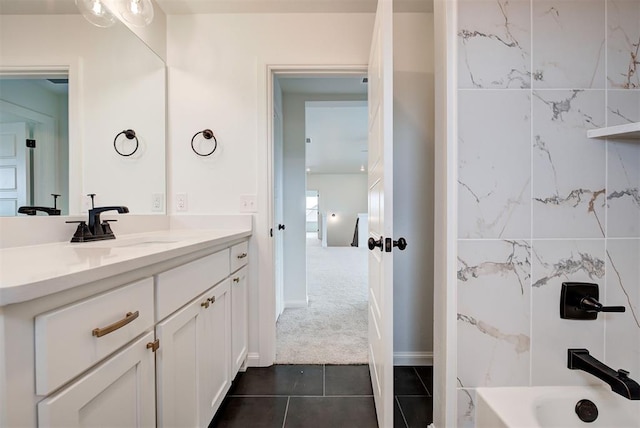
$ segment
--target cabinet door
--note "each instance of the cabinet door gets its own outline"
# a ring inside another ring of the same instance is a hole
[[[153,342],[153,332],[150,332],[113,356],[66,388],[38,403],[38,427],[62,427],[66,428],[77,427],[155,427],[155,398],[154,353],[146,347],[147,343]]]
[[[208,296],[212,304],[207,310],[205,328],[205,339],[200,355],[200,362],[202,366],[202,371],[205,381],[201,398],[201,426],[207,426],[222,402],[230,387],[232,379],[231,374],[231,301],[230,280],[228,279],[212,289]]]
[[[232,303],[231,314],[232,320],[231,324],[232,340],[232,371],[231,378],[233,379],[243,364],[247,356],[248,344],[248,318],[247,271],[247,267],[244,267],[236,273],[231,276],[231,299]]]
[[[200,427],[208,425],[229,388],[230,357],[229,332],[229,280],[225,281],[209,290],[156,326],[156,335],[160,340],[161,346],[157,353],[156,367],[158,408],[158,427]]]

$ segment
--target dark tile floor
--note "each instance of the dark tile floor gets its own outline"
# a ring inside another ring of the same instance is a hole
[[[377,428],[376,416],[368,365],[275,365],[267,368],[250,368],[244,373],[239,373],[219,410],[208,427],[251,428],[271,427],[284,428],[308,427],[351,428]],[[395,402],[394,425],[399,428],[424,427],[432,421],[432,400],[430,391],[432,383],[432,367],[394,367]]]

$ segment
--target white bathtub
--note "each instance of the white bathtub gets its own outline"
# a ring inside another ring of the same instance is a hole
[[[476,428],[539,427],[570,428],[575,427],[640,428],[640,400],[628,400],[612,392],[608,386],[594,386],[592,387],[512,387],[478,388],[476,398]],[[594,422],[588,423],[580,420],[575,411],[576,403],[583,399],[591,400],[598,407],[598,417]]]

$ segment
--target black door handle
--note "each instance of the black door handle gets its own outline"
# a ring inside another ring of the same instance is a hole
[[[285,230],[285,225],[283,224],[278,224],[278,230]]]
[[[398,247],[398,249],[402,251],[406,249],[407,245],[407,242],[405,238],[402,237],[397,240],[393,240],[390,238],[386,238],[385,243],[385,251],[387,252],[391,252],[393,247]]]
[[[379,247],[382,252],[383,248],[383,239],[381,236],[376,242],[371,236],[368,240],[368,246],[369,250],[373,250],[377,247]]]

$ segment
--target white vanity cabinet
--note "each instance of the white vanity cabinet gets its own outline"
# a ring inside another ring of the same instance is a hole
[[[230,252],[231,280],[231,297],[232,315],[231,328],[232,334],[231,343],[232,359],[231,376],[232,380],[238,372],[243,366],[247,356],[248,348],[248,281],[247,277],[249,257],[248,242],[244,241],[231,247]]]
[[[230,299],[229,278],[221,283],[203,293],[186,306],[170,316],[156,326],[156,335],[161,344],[156,360],[158,411],[158,427],[206,427],[223,399],[231,384],[230,371]]]
[[[151,329],[154,323],[153,294],[153,278],[146,278],[114,290],[35,316],[35,344],[36,392],[41,395],[47,395],[102,360],[100,364],[61,390],[38,403],[38,427],[68,427],[101,426],[104,420],[113,421],[112,426],[151,427],[155,425],[155,391],[153,346],[154,338]],[[146,331],[145,335],[114,355],[109,356]]]
[[[208,242],[205,233],[193,233],[202,242],[191,243],[191,248],[162,249],[164,241],[159,241],[157,252],[150,246],[141,246],[134,251],[116,246],[107,251],[62,244],[58,247],[43,247],[41,255],[33,256],[37,248],[29,248],[29,258],[44,259],[62,251],[87,252],[91,266],[80,272],[38,283],[24,282],[26,298],[20,300],[0,299],[0,428],[27,427],[206,427],[227,393],[237,370],[246,358],[247,301],[246,268],[248,230],[222,235],[212,231]],[[103,252],[107,264],[118,258],[118,267],[100,265]],[[49,291],[40,284],[56,287],[56,291]],[[5,284],[0,281],[0,293]]]
[[[231,340],[232,370],[231,376],[234,377],[242,367],[246,359],[248,350],[248,286],[247,277],[248,267],[245,266],[231,275],[231,312],[232,316],[231,327],[232,336]]]
[[[41,401],[37,406],[39,427],[49,427],[72,428],[105,426],[114,427],[155,427],[155,403],[154,354],[146,345],[153,342],[153,332],[149,332],[61,391]]]

